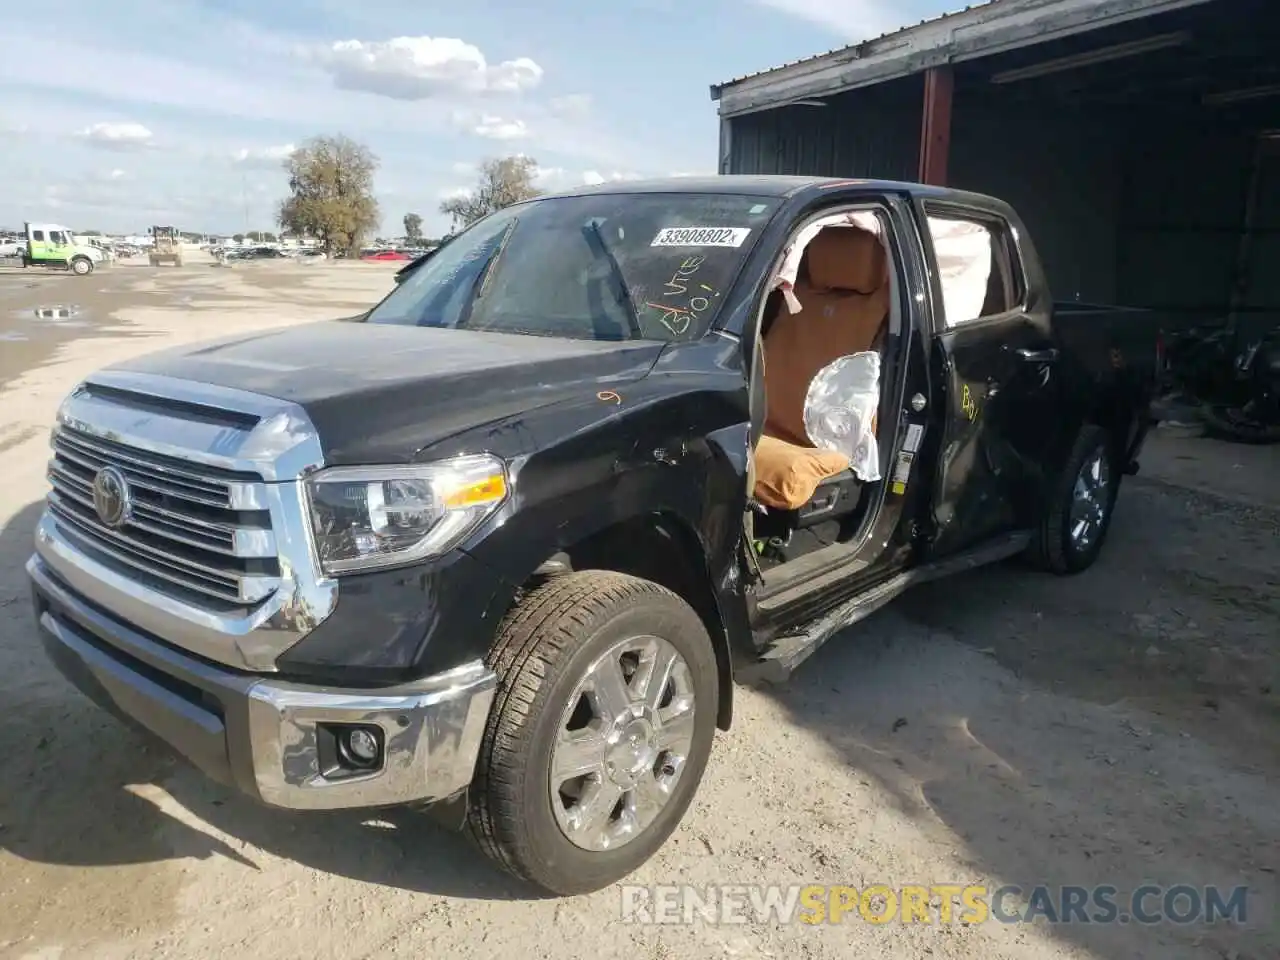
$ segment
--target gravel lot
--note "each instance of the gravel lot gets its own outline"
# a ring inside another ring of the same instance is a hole
[[[47,430],[59,400],[77,377],[113,359],[183,341],[352,313],[389,287],[391,266],[265,264],[222,270],[198,262],[178,269],[120,265],[87,278],[0,272],[0,703],[0,748],[7,762],[0,801],[0,958],[257,957],[268,958],[685,957],[1134,958],[1273,958],[1280,955],[1276,870],[1280,865],[1280,697],[1280,483],[1276,452],[1158,439],[1140,477],[1126,480],[1108,547],[1096,568],[1075,579],[1056,579],[1007,565],[919,588],[822,651],[781,691],[740,691],[735,730],[721,735],[696,806],[669,846],[634,878],[637,883],[1031,884],[1247,884],[1251,891],[1247,926],[980,925],[640,925],[622,922],[619,890],[573,900],[541,900],[494,872],[467,844],[417,816],[291,815],[253,806],[153,751],[70,689],[38,653],[23,568],[44,487]]]

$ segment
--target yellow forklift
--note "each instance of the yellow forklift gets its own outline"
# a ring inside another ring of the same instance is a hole
[[[164,263],[170,263],[181,268],[183,261],[180,235],[176,228],[169,226],[152,226],[148,231],[152,238],[153,245],[149,257],[150,266],[159,266]]]

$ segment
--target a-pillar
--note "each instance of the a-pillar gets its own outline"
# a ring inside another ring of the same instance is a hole
[[[919,151],[918,180],[922,183],[940,186],[946,185],[949,154],[953,91],[953,74],[949,64],[931,68],[926,71]]]

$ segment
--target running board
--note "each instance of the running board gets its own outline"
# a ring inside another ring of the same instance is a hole
[[[1032,535],[1028,532],[1017,532],[986,543],[976,549],[899,573],[888,580],[840,604],[827,613],[773,641],[757,660],[736,671],[738,681],[747,684],[779,684],[786,681],[796,669],[836,633],[864,619],[912,586],[982,567],[1021,553],[1030,543]]]

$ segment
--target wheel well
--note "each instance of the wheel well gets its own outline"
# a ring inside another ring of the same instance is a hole
[[[685,521],[667,514],[652,514],[618,523],[585,538],[550,558],[529,578],[533,581],[549,574],[590,569],[610,570],[643,578],[667,588],[687,602],[703,622],[715,648],[719,678],[718,729],[728,730],[732,716],[733,684],[732,654],[701,541]]]
[[[1127,451],[1135,426],[1131,415],[1132,411],[1130,405],[1109,398],[1106,402],[1096,405],[1084,422],[1100,427],[1107,433],[1113,456],[1118,466],[1123,466],[1122,460]]]

